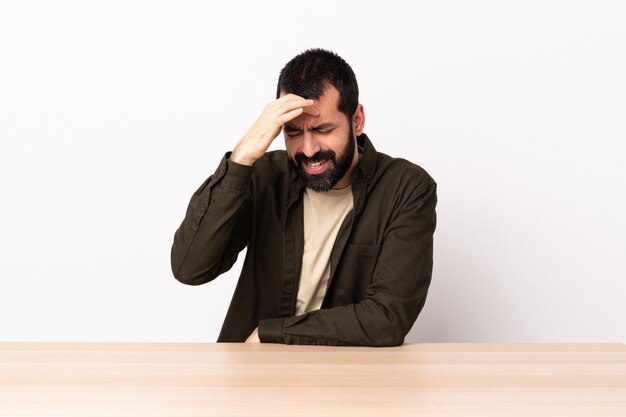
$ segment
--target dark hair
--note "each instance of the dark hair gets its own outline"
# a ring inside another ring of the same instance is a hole
[[[350,121],[356,110],[358,103],[358,87],[355,75],[348,63],[335,53],[327,50],[315,48],[307,50],[290,60],[282,70],[279,77],[276,96],[280,96],[281,92],[296,94],[308,99],[319,99],[328,85],[334,86],[339,92],[339,101],[337,105],[338,110],[346,115]]]

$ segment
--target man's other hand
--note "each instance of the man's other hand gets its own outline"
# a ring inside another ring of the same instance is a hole
[[[258,327],[257,327],[246,340],[245,343],[260,343],[260,340],[258,334]]]

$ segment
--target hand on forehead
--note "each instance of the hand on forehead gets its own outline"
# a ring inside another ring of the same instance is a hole
[[[310,106],[304,107],[303,109],[303,113],[305,113],[299,117],[307,116],[318,117],[319,117],[321,113],[319,108],[318,107],[318,102],[316,101],[315,103]]]

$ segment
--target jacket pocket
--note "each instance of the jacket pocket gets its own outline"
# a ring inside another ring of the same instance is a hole
[[[365,298],[367,288],[371,282],[381,248],[380,246],[374,246],[347,244],[340,261],[331,285],[331,299],[327,300],[334,305],[343,305],[357,302]]]

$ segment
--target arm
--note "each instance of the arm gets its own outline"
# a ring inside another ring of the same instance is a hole
[[[250,232],[251,212],[251,200],[247,193],[252,174],[253,167],[241,165],[229,160],[227,154],[222,160],[216,172],[194,193],[188,206],[185,218],[175,234],[171,252],[171,264],[174,277],[185,284],[196,285],[206,283],[232,267],[239,253],[247,244]]]
[[[253,164],[263,156],[285,123],[305,112],[317,114],[311,107],[313,100],[308,100],[293,94],[288,94],[267,104],[260,116],[232,152],[224,157],[215,173],[194,194],[189,204],[185,218],[175,234],[171,252],[171,265],[174,276],[183,283],[194,285],[206,283],[231,268],[237,258],[238,253],[246,246],[250,234],[251,220],[251,198],[247,194],[253,171]]]
[[[315,310],[296,317],[261,320],[258,329],[260,340],[266,342],[293,344],[392,346],[402,344],[424,304],[431,278],[433,237],[436,221],[435,209],[436,201],[436,183],[425,181],[411,193],[400,212],[387,228],[371,283],[367,289],[366,297],[358,303],[326,309]]]

